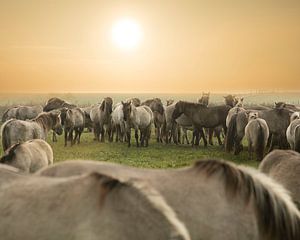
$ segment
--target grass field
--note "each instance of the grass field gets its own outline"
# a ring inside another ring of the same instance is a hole
[[[84,159],[114,162],[137,167],[156,168],[174,168],[191,165],[195,160],[202,159],[213,158],[229,160],[238,164],[250,165],[257,168],[258,163],[254,160],[248,160],[246,150],[238,156],[226,153],[220,146],[209,146],[205,148],[201,146],[197,148],[192,148],[191,145],[181,145],[156,143],[153,135],[149,147],[137,148],[134,143],[134,138],[133,141],[132,147],[128,148],[126,143],[112,143],[108,142],[102,143],[94,141],[92,133],[85,132],[82,136],[82,140],[81,144],[72,146],[64,147],[64,141],[62,136],[59,137],[57,143],[52,143],[49,136],[48,141],[52,146],[54,153],[54,160],[55,162],[78,159]],[[2,156],[2,146],[0,151]]]

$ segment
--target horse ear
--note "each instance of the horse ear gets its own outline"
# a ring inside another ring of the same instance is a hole
[[[124,103],[125,102],[121,101],[121,104],[124,105]]]
[[[243,96],[240,100],[241,100],[242,103],[244,99],[244,98]]]

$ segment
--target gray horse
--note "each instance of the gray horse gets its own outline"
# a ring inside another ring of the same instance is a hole
[[[205,239],[214,240],[251,240],[255,239],[274,240],[291,240],[300,239],[300,214],[285,190],[271,179],[260,173],[252,168],[240,167],[224,161],[204,160],[199,161],[192,167],[169,170],[162,169],[156,170],[135,168],[103,162],[87,161],[80,161],[76,160],[57,164],[40,171],[38,175],[57,177],[71,176],[96,171],[100,173],[120,177],[129,178],[144,179],[162,195],[184,223],[188,229],[193,240]]]
[[[300,210],[300,177],[299,179],[300,173],[300,154],[294,151],[290,150],[274,150],[265,157],[259,166],[259,170],[274,179],[281,184],[290,192],[292,197],[294,201],[297,205]]]
[[[71,146],[77,141],[78,145],[80,142],[80,138],[85,126],[85,115],[84,111],[80,108],[75,107],[77,108],[67,109],[65,108],[61,110],[62,122],[63,128],[64,126],[65,138],[65,146],[67,146],[67,142],[69,141],[71,142]],[[73,139],[73,132],[75,132],[75,136]]]
[[[96,106],[92,108],[90,113],[90,117],[93,123],[93,128],[95,137],[95,141],[96,140],[103,142],[105,141],[105,126],[109,137],[109,140],[111,140],[111,117],[113,101],[111,97],[107,97],[102,100],[101,104]]]
[[[41,139],[33,139],[22,143],[18,143],[14,145],[7,149],[4,156],[0,158],[0,163],[9,165],[21,170],[21,171],[29,173],[33,173],[40,169],[49,165],[53,164],[53,152],[51,147],[48,143]]]
[[[13,107],[8,109],[3,113],[2,118],[2,123],[3,123],[8,120],[15,118],[16,118],[16,114],[17,110],[18,107]]]
[[[248,146],[249,158],[252,159],[253,153],[254,152],[256,153],[256,157],[258,161],[262,160],[264,155],[265,149],[266,148],[269,136],[269,131],[268,126],[265,120],[264,119],[258,118],[258,113],[256,112],[253,112],[249,113],[248,123],[245,128],[245,136],[248,142]]]
[[[47,135],[50,130],[54,130],[57,134],[61,135],[63,131],[62,127],[61,122],[60,112],[51,112],[47,113],[42,113],[35,118],[36,119],[26,121],[13,119],[7,121],[3,124],[1,128],[2,142],[2,146],[4,151],[14,144],[21,142],[24,142],[28,140],[35,139],[41,139],[46,140]]]
[[[39,115],[43,110],[42,106],[17,106],[19,107],[14,107],[6,110],[3,115],[2,118],[2,122],[4,122],[10,119],[14,119],[13,118],[21,120],[29,120],[33,119]]]
[[[229,123],[227,132],[226,137],[225,148],[229,153],[235,147],[234,153],[237,154],[242,150],[241,142],[244,136],[244,130],[248,122],[248,117],[247,113],[255,111],[258,112],[258,116],[266,121],[269,129],[269,136],[268,145],[270,145],[269,151],[272,151],[277,144],[280,148],[284,149],[288,148],[288,145],[286,135],[286,131],[289,125],[290,119],[291,111],[282,107],[274,107],[276,108],[265,110],[259,110],[261,111],[253,110],[249,110],[241,111],[233,115],[232,116]]]
[[[131,128],[133,128],[135,132],[136,145],[137,147],[142,146],[143,146],[147,147],[148,145],[151,134],[151,129],[153,121],[153,115],[152,111],[149,107],[144,105],[137,107],[135,107],[132,103],[122,102],[123,108],[123,115],[125,123],[126,129],[126,134],[129,148],[131,145]],[[139,137],[139,130],[140,132],[140,140]]]
[[[94,173],[75,177],[57,178],[51,178],[35,176],[25,176],[5,168],[0,168],[0,234],[2,239],[9,240],[21,239],[26,240],[40,239],[49,240],[68,239],[87,240],[142,240],[191,240],[185,225],[177,218],[176,214],[159,193],[144,182],[139,180],[114,177],[104,174]]]

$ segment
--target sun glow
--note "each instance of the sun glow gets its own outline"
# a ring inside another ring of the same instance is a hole
[[[115,23],[112,29],[112,38],[114,43],[120,48],[125,50],[129,50],[137,47],[141,39],[142,35],[142,33],[139,24],[133,20],[128,19],[124,19]]]

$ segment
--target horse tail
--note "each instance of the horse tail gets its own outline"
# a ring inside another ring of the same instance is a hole
[[[235,166],[234,164],[223,161],[210,159],[198,161],[195,166],[197,170],[205,173],[209,177],[217,177],[222,179],[227,195],[227,201],[240,198],[248,208],[252,205],[259,234],[259,239],[270,240],[291,240],[300,239],[300,213],[285,188],[264,174],[252,168],[240,166]]]
[[[296,125],[295,132],[295,151],[300,152],[300,125],[298,125],[297,127]]]
[[[16,143],[18,144],[15,144],[9,148],[6,152],[0,159],[0,163],[6,164],[7,163],[8,163],[14,158],[15,154],[15,150],[19,147],[21,143]]]
[[[10,141],[8,131],[7,125],[13,121],[15,121],[15,119],[11,119],[7,121],[1,126],[1,132],[2,142],[2,146],[4,151],[8,149],[10,146]]]
[[[257,120],[258,124],[258,129],[259,127],[256,141],[256,150],[255,148],[257,159],[261,161],[263,158],[265,147],[265,135],[263,127],[262,127],[260,122],[258,121]]]
[[[234,144],[236,136],[236,124],[237,114],[233,114],[231,118],[228,126],[227,133],[225,139],[225,149],[227,152],[231,152],[233,149]]]

